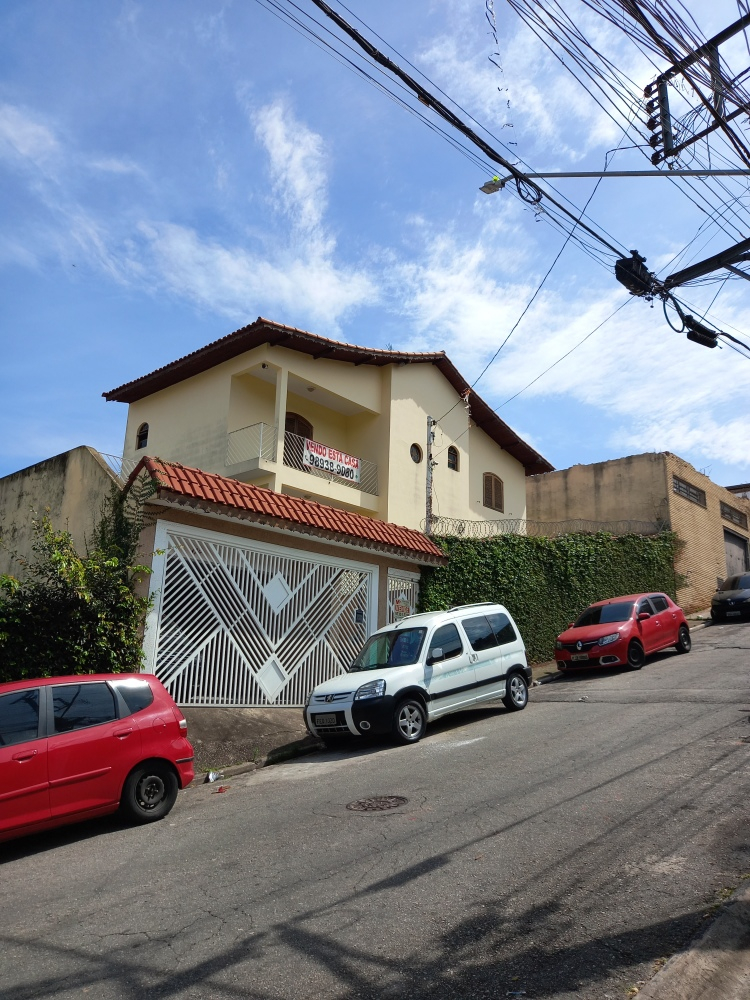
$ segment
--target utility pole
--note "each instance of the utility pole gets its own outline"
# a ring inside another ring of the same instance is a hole
[[[433,519],[432,506],[433,480],[433,466],[437,463],[433,463],[432,447],[435,435],[433,428],[437,422],[428,414],[427,421],[426,460],[426,502],[425,533],[429,536],[432,532],[432,523]]]

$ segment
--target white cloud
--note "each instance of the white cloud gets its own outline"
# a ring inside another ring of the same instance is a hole
[[[88,164],[91,169],[107,173],[124,175],[131,174],[145,176],[145,172],[139,165],[128,159],[124,159],[115,157],[105,157],[92,160]]]
[[[268,155],[273,194],[271,209],[285,216],[290,227],[286,239],[268,240],[261,251],[205,238],[190,228],[172,223],[147,223],[140,226],[154,270],[163,286],[201,306],[243,321],[259,312],[278,315],[338,333],[340,320],[356,307],[375,303],[379,295],[373,278],[356,266],[335,263],[336,242],[324,225],[328,183],[325,150],[322,138],[298,120],[285,100],[278,99],[262,107],[248,110],[257,138]]]
[[[0,157],[9,158],[20,158],[38,165],[46,163],[59,149],[58,141],[50,128],[36,120],[16,106],[5,104],[0,107]]]
[[[279,99],[252,113],[256,136],[263,145],[269,157],[271,178],[276,198],[296,228],[313,234],[317,229],[316,239],[321,239],[320,227],[327,205],[327,187],[326,158],[322,138],[297,120],[285,100]]]
[[[273,262],[266,254],[256,254],[240,246],[227,246],[215,241],[203,239],[192,229],[172,224],[144,224],[141,228],[160,285],[200,306],[244,322],[258,313],[277,314],[336,331],[342,317],[356,307],[375,302],[376,290],[371,279],[364,272],[351,268],[338,268],[328,257],[314,253],[282,254]]]

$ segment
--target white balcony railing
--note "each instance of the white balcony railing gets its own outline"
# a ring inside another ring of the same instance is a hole
[[[378,495],[378,469],[376,464],[363,459],[359,459],[360,482],[351,481],[305,464],[303,460],[305,437],[289,432],[284,432],[282,461],[284,465],[337,484],[349,487],[376,496]],[[229,433],[228,437],[226,465],[230,466],[261,459],[270,462],[278,462],[277,449],[277,430],[272,425],[258,423]]]
[[[277,440],[277,431],[275,426],[266,424],[261,422],[230,432],[228,436],[226,461],[226,465],[229,466],[260,459],[270,462],[276,462]]]

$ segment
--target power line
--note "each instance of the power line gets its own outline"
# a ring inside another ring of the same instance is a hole
[[[576,350],[599,330],[619,312],[634,299],[629,298],[624,301],[592,330],[563,355],[550,365],[542,372],[521,389],[498,406],[499,410],[524,392]]]
[[[418,99],[469,139],[493,162],[503,167],[513,175],[519,195],[526,198],[533,204],[539,204],[543,198],[547,200],[595,239],[614,253],[619,254],[624,247],[617,248],[604,237],[574,215],[539,185],[527,178],[523,172],[498,152],[429,91],[379,50],[323,0],[310,0],[362,48],[372,60],[385,67],[394,75],[400,79],[414,92]]]

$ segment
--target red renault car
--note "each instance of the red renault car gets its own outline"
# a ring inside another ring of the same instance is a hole
[[[121,810],[129,820],[143,823],[161,819],[171,810],[179,791],[193,780],[193,747],[187,739],[187,722],[157,677],[144,673],[55,677],[0,684],[0,841]]]
[[[648,654],[673,646],[679,653],[688,653],[691,648],[690,632],[683,611],[667,595],[660,593],[646,593],[613,598],[590,605],[569,628],[559,635],[555,644],[555,655],[558,669],[562,671],[579,668],[626,666],[636,670],[642,667]]]

